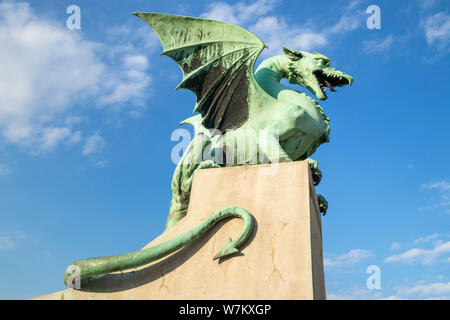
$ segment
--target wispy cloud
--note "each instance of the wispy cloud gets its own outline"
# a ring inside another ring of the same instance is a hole
[[[399,242],[396,242],[392,243],[392,244],[389,250],[392,251],[394,251],[402,247],[403,245],[403,244]]]
[[[428,45],[435,48],[442,54],[449,52],[450,36],[450,15],[445,12],[439,12],[434,14],[427,16],[422,23],[423,28],[425,32],[426,41]]]
[[[269,50],[264,51],[264,55],[268,55],[278,53],[283,45],[286,45],[293,48],[299,48],[303,50],[311,50],[314,48],[320,48],[327,44],[328,40],[326,36],[322,33],[306,27],[294,26],[287,24],[283,18],[275,16],[265,16],[267,17],[262,17],[254,24],[249,27],[249,29],[260,37],[269,46]]]
[[[7,232],[0,232],[0,250],[13,249],[17,248],[19,243],[25,240],[31,240],[31,242],[37,242],[34,240],[29,238],[29,236],[23,232],[19,231],[12,231]]]
[[[370,290],[366,288],[359,286],[353,285],[348,288],[342,289],[334,292],[332,291],[327,294],[327,300],[375,300],[382,299],[382,293],[378,290]]]
[[[273,9],[278,1],[276,0],[257,0],[253,2],[254,3],[241,1],[234,4],[229,4],[222,1],[211,2],[207,7],[207,11],[200,15],[202,17],[225,22],[241,25],[245,24],[256,17],[259,17],[265,15]]]
[[[339,21],[330,27],[329,29],[325,30],[328,34],[332,35],[341,34],[355,30],[361,27],[363,22],[364,22],[366,17],[365,8],[363,9],[360,5],[365,1],[357,0],[352,0],[346,5],[342,6],[342,10],[341,15]]]
[[[342,7],[338,20],[329,27],[325,28],[320,28],[315,24],[310,22],[299,24],[288,23],[284,17],[272,13],[278,1],[264,0],[258,0],[253,2],[243,1],[233,4],[229,4],[221,1],[211,3],[206,10],[201,16],[207,18],[223,21],[239,25],[245,27],[254,33],[264,41],[270,48],[262,52],[262,57],[280,53],[282,45],[286,45],[293,48],[303,50],[313,50],[323,47],[329,43],[332,37],[335,42],[337,36],[345,34],[360,27],[363,20],[363,11],[357,9],[361,1],[352,1],[346,6]]]
[[[394,36],[393,34],[389,34],[382,40],[372,40],[364,41],[363,46],[364,44],[364,50],[368,53],[379,53],[384,52],[389,50],[394,41]]]
[[[384,296],[385,290],[372,290],[356,285],[352,285],[347,288],[345,288],[327,293],[327,299],[332,300],[351,300],[366,299],[373,300],[406,300],[415,299],[438,300],[446,300],[450,299],[450,282],[440,282],[426,283],[423,281],[419,281],[414,285],[410,286],[404,285],[398,285],[393,288],[393,294],[389,296]]]
[[[421,185],[421,190],[435,190],[439,193],[437,194],[438,200],[433,203],[433,204],[421,207],[419,210],[422,211],[439,209],[443,209],[445,213],[450,214],[450,184],[447,180],[438,181],[433,183],[425,184]]]
[[[422,188],[427,189],[437,189],[441,191],[442,192],[446,192],[444,191],[450,190],[450,183],[446,181],[439,181],[437,182],[428,184],[424,184],[423,183]]]
[[[450,241],[445,242],[439,241],[435,241],[431,249],[418,248],[416,247],[408,250],[402,253],[392,255],[386,258],[384,262],[391,263],[409,263],[418,262],[424,265],[430,265],[434,263],[441,262],[447,260],[448,258],[442,256],[450,254]],[[420,243],[424,241],[423,240],[416,243]]]
[[[150,77],[145,73],[148,66],[148,61],[146,56],[142,55],[130,55],[124,57],[122,60],[122,68],[120,73],[115,78],[111,78],[105,83],[105,87],[109,89],[107,94],[101,96],[99,101],[103,104],[107,105],[131,102],[136,106],[145,106],[145,97],[147,94],[144,89],[148,87],[150,83]],[[138,110],[132,110],[135,112]]]
[[[108,42],[114,43],[114,45],[108,47],[111,56],[121,56],[125,54],[129,54],[131,52],[139,52],[143,50],[148,53],[153,53],[162,46],[157,36],[147,24],[141,21],[141,26],[137,27],[126,25],[114,26],[107,30],[107,34]]]
[[[107,165],[108,161],[104,160],[99,160],[101,161],[96,161],[95,164],[95,166],[100,167],[105,167]]]
[[[450,282],[444,283],[446,282],[439,282],[435,283],[423,284],[418,284],[412,287],[408,287],[400,286],[396,288],[396,297],[410,297],[415,296],[422,299],[426,297],[429,299],[443,299],[447,298],[446,295],[450,295]]]
[[[413,244],[427,243],[428,242],[435,240],[439,237],[439,235],[438,233],[434,233],[434,234],[418,238],[419,239],[414,240]]]
[[[143,109],[149,93],[148,87],[151,83],[151,78],[143,72],[148,68],[148,61],[145,54],[138,52],[132,41],[141,41],[147,44],[143,49],[147,49],[153,43],[150,35],[143,39],[116,32],[109,35],[115,39],[121,37],[128,40],[119,41],[115,44],[92,42],[85,39],[80,31],[69,30],[59,23],[35,14],[28,3],[5,1],[0,4],[0,70],[0,130],[0,139],[19,146],[35,154],[53,151],[63,144],[72,145],[81,141],[83,136],[77,122],[66,122],[65,119],[79,117],[82,108],[75,108],[90,99],[90,105],[106,106],[110,109],[124,109],[135,115]],[[147,32],[142,35],[152,34],[149,27]]]
[[[333,257],[328,255],[328,256],[324,258],[324,266],[328,268],[333,267],[341,267],[355,265],[362,262],[366,260],[370,257],[375,256],[371,251],[360,249],[353,249],[348,252],[344,254]]]
[[[105,141],[103,137],[99,135],[99,132],[96,132],[95,134],[87,138],[86,138],[82,153],[84,155],[90,155],[99,151],[104,147],[105,143]]]

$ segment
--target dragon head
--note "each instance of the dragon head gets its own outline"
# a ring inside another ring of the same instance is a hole
[[[320,100],[327,100],[326,89],[327,87],[332,92],[337,91],[333,88],[337,86],[351,85],[353,82],[353,77],[330,66],[331,60],[327,57],[319,53],[310,53],[303,51],[294,50],[283,46],[283,51],[288,58],[287,77],[290,83],[294,84],[298,84],[306,88]]]

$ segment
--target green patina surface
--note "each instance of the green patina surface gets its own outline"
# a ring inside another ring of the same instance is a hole
[[[315,99],[280,83],[280,79],[287,78],[291,84],[297,84],[307,89],[319,100],[327,100],[326,90],[335,91],[334,87],[353,84],[353,77],[330,66],[331,60],[322,54],[305,52],[283,47],[284,54],[265,59],[254,73],[255,60],[266,46],[261,40],[248,31],[231,24],[206,19],[155,13],[134,13],[152,27],[160,39],[164,49],[163,54],[175,60],[183,72],[183,81],[176,87],[191,90],[197,96],[194,111],[200,113],[182,122],[194,125],[195,136],[184,153],[175,170],[172,181],[172,196],[166,230],[186,216],[195,170],[225,166],[305,160],[310,163],[315,184],[319,183],[322,177],[317,162],[309,158],[321,144],[329,141],[329,119],[320,105]],[[230,207],[218,211],[196,228],[172,240],[154,247],[122,255],[79,260],[73,264],[81,269],[81,278],[86,279],[111,272],[135,268],[165,256],[184,246],[201,235],[219,220],[229,216],[242,218],[245,222],[244,231],[236,241],[229,241],[215,258],[235,253],[251,232],[252,222],[250,214],[242,208]],[[328,202],[319,194],[318,199],[320,211],[326,213]],[[236,141],[243,138],[247,139],[244,148],[238,148]],[[249,132],[263,133],[265,143],[258,137],[252,136]],[[215,158],[204,160],[205,150]],[[227,161],[215,161],[223,156]],[[65,282],[70,275],[65,273]],[[259,154],[255,159],[254,150]]]
[[[193,241],[198,238],[220,221],[229,218],[241,218],[244,222],[243,230],[237,239],[234,241],[230,238],[223,248],[214,256],[214,259],[225,257],[237,252],[239,247],[245,242],[251,233],[253,228],[253,218],[245,209],[231,206],[217,211],[200,224],[189,231],[175,238],[155,246],[141,250],[120,255],[92,258],[85,259],[74,262],[71,266],[75,266],[79,268],[80,272],[80,280],[84,280],[105,274],[135,268],[144,265],[164,257],[177,250],[188,245]],[[67,271],[64,276],[64,283],[67,284],[67,280],[72,275]]]
[[[192,124],[195,128],[195,137],[185,152],[174,173],[172,184],[172,198],[166,228],[169,228],[183,218],[187,212],[194,171],[198,169],[218,167],[230,165],[262,164],[262,158],[271,163],[286,161],[306,160],[310,162],[316,184],[321,180],[321,174],[316,161],[309,158],[321,144],[329,141],[329,119],[318,102],[305,94],[281,84],[280,80],[284,78],[307,89],[320,100],[327,100],[326,90],[334,91],[335,86],[352,85],[353,77],[330,66],[331,60],[320,53],[310,53],[283,47],[284,54],[272,57],[263,61],[254,73],[254,63],[261,52],[266,46],[262,41],[250,32],[237,26],[222,22],[204,19],[173,15],[150,13],[135,13],[151,26],[160,39],[164,49],[163,53],[177,62],[183,73],[183,79],[177,88],[189,89],[197,96],[194,111],[200,114],[181,122]],[[265,157],[257,157],[257,162],[251,162],[250,146],[237,150],[238,143],[227,144],[227,136],[231,133],[234,139],[246,137]],[[207,148],[217,153],[232,154],[241,160],[230,163],[219,162],[209,159],[198,159]],[[246,133],[250,130],[267,131],[267,138],[277,150],[274,152]],[[322,195],[319,199],[323,213],[327,208],[327,202]],[[218,139],[213,130],[221,132],[222,136]],[[277,132],[277,137],[272,136],[270,132]]]

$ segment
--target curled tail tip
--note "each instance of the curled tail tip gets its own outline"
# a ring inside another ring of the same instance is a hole
[[[230,248],[226,250],[222,250],[214,256],[213,260],[215,260],[221,258],[226,257],[230,255],[239,251],[238,249],[234,248]]]
[[[234,245],[234,244],[231,238],[229,238],[227,242],[223,248],[214,256],[213,260],[228,256],[239,251]]]

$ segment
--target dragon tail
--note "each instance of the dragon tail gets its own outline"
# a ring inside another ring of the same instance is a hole
[[[217,253],[214,259],[225,257],[239,251],[238,248],[247,240],[253,228],[253,219],[250,213],[246,210],[239,207],[231,206],[218,210],[193,229],[165,242],[155,246],[141,250],[119,255],[91,258],[79,260],[69,266],[64,276],[64,283],[69,287],[68,280],[73,277],[75,271],[75,277],[79,277],[82,282],[89,281],[89,279],[109,273],[135,268],[159,259],[172,253],[181,248],[186,246],[199,237],[204,234],[219,221],[231,217],[240,218],[244,220],[244,227],[239,237],[234,241],[230,238],[223,248]]]

